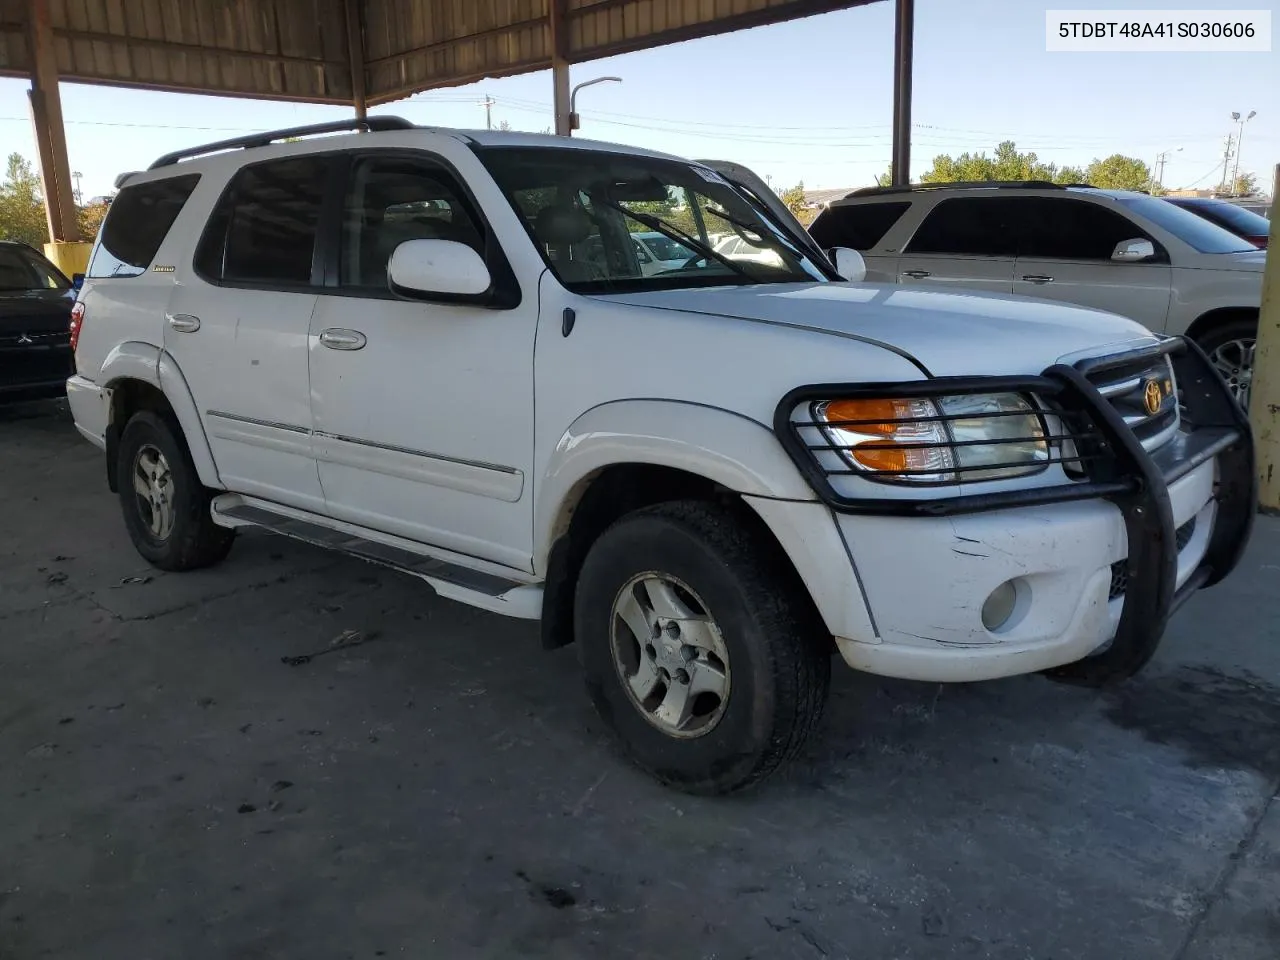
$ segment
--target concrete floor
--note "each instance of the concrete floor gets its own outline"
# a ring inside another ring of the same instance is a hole
[[[838,668],[824,730],[801,764],[751,796],[727,800],[696,800],[660,788],[616,758],[582,694],[574,651],[540,652],[534,627],[442,601],[417,581],[282,539],[244,535],[221,567],[174,576],[149,569],[130,548],[97,452],[76,435],[59,404],[0,412],[0,958],[217,958],[909,958],[1275,960],[1280,949],[1280,735],[1279,524],[1262,522],[1245,566],[1230,582],[1194,598],[1176,619],[1160,656],[1141,678],[1108,695],[1064,687],[1038,677],[947,687],[875,679]],[[323,650],[344,630],[364,631],[372,640],[292,666],[281,659]]]

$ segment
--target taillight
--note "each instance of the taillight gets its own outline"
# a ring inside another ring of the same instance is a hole
[[[73,306],[71,310],[69,327],[70,341],[70,345],[73,352],[76,350],[85,312],[85,308],[82,302],[77,301]]]
[[[1268,236],[1258,236],[1250,238],[1250,239],[1253,244],[1260,249],[1268,249]]]

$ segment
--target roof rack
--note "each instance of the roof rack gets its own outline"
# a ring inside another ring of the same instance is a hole
[[[845,198],[900,193],[907,193],[937,189],[1027,188],[1046,189],[1066,189],[1070,187],[1091,187],[1086,183],[1061,184],[1045,180],[1021,180],[1019,181],[966,181],[910,184],[905,186],[871,187],[864,187],[847,194]]]
[[[371,132],[412,129],[416,126],[404,118],[393,116],[377,116],[315,124],[258,133],[247,136],[214,142],[165,154],[152,163],[148,170],[175,164],[181,160],[225,150],[260,147],[288,139],[312,135],[359,130]]]

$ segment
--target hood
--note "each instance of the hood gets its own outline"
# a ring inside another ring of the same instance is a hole
[[[32,333],[66,332],[69,328],[70,311],[76,296],[72,290],[42,290],[8,291],[0,290],[0,335]]]
[[[679,289],[599,296],[606,301],[782,325],[872,342],[913,359],[933,376],[1036,374],[1064,357],[1117,351],[1154,338],[1143,326],[1116,315],[1061,303],[1009,295],[943,292],[876,284],[808,283]]]

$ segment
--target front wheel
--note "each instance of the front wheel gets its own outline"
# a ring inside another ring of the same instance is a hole
[[[223,559],[231,547],[235,532],[213,524],[210,511],[211,492],[203,486],[180,432],[169,420],[149,410],[136,413],[125,425],[118,448],[116,474],[123,517],[136,550],[149,562],[162,570],[179,571],[208,566]]]
[[[1197,338],[1198,345],[1202,348],[1237,400],[1245,410],[1249,409],[1257,333],[1257,319],[1242,318],[1227,322],[1213,328]]]
[[[795,577],[782,564],[776,546],[747,527],[729,510],[705,502],[685,501],[661,505],[624,516],[600,536],[585,559],[576,590],[575,629],[589,693],[599,713],[633,762],[661,781],[691,793],[720,794],[742,789],[768,776],[802,747],[822,716],[830,677],[829,641]]]

